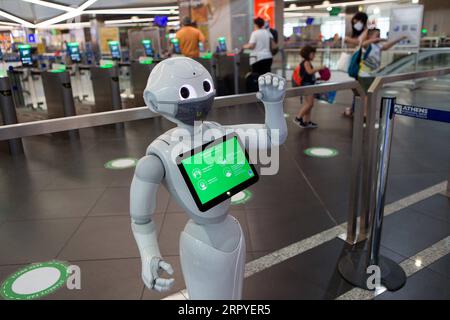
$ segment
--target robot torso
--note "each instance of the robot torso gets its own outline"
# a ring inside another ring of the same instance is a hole
[[[231,200],[229,199],[222,202],[216,206],[204,212],[199,210],[177,165],[176,158],[180,154],[211,141],[210,139],[206,140],[205,137],[212,137],[216,139],[226,135],[225,129],[217,123],[209,122],[203,122],[199,129],[202,133],[197,135],[193,138],[192,134],[184,135],[180,139],[180,128],[175,128],[170,130],[160,136],[151,143],[147,149],[146,154],[152,154],[158,156],[161,160],[164,166],[165,175],[163,182],[170,194],[195,222],[199,224],[208,224],[221,222],[226,218]]]

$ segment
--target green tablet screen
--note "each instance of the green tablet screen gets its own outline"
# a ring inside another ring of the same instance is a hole
[[[182,160],[181,163],[190,182],[201,203],[204,204],[222,195],[237,186],[255,177],[256,173],[248,161],[245,152],[242,148],[236,136],[234,136],[229,139],[205,149],[204,150]]]

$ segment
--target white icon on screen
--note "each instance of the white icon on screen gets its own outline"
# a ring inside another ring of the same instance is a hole
[[[205,190],[207,189],[207,185],[205,181],[203,181],[203,180],[199,182],[198,185],[201,190]]]

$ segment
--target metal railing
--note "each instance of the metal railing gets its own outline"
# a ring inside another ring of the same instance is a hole
[[[359,225],[359,233],[356,241],[361,241],[367,239],[368,232],[370,231],[370,214],[374,209],[375,204],[374,193],[376,180],[375,177],[376,158],[378,154],[377,145],[377,137],[379,124],[377,123],[379,111],[379,107],[381,103],[381,91],[385,85],[400,81],[411,80],[442,76],[450,74],[450,68],[444,68],[442,69],[405,73],[388,76],[378,77],[374,80],[367,93],[367,130],[364,130],[364,143],[367,147],[364,154],[362,174],[361,211]],[[356,229],[355,225],[353,228]]]
[[[70,130],[105,125],[157,117],[158,115],[151,112],[148,107],[138,107],[136,108],[110,111],[60,118],[0,126],[0,141],[37,135],[46,134]],[[286,90],[286,98],[291,97],[321,93],[332,91],[349,90],[353,90],[360,95],[365,94],[357,81],[348,81],[340,83],[328,83],[305,87],[290,88]],[[215,97],[213,108],[225,107],[259,102],[255,93],[234,95]]]

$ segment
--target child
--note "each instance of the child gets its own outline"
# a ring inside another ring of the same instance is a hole
[[[361,62],[359,71],[358,75],[361,85],[366,92],[369,88],[375,77],[372,73],[379,69],[381,65],[381,57],[382,51],[388,50],[396,44],[401,41],[408,37],[404,36],[398,39],[381,43],[380,34],[380,30],[375,28],[368,31],[367,39],[362,43],[363,53],[363,59]]]
[[[315,73],[325,68],[324,67],[314,68],[311,63],[314,59],[316,51],[316,48],[310,46],[306,46],[301,49],[300,54],[303,59],[300,65],[300,76],[302,80],[301,86],[305,86],[314,85],[316,81]],[[309,95],[304,97],[304,103],[302,107],[299,111],[297,115],[294,119],[294,123],[298,125],[301,128],[316,128],[319,126],[317,124],[311,121],[311,112],[314,105],[314,95]]]

